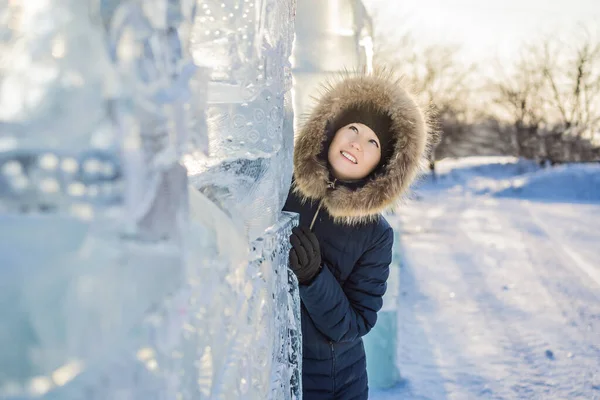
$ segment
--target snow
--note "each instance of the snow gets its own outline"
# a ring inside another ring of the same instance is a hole
[[[577,202],[589,202],[596,203],[600,202],[600,180],[599,165],[575,165],[559,166],[552,169],[526,174],[520,178],[513,181],[508,188],[507,188],[495,194],[499,197],[512,197],[532,199],[540,201]]]
[[[414,196],[389,219],[400,232],[399,250],[401,257],[398,309],[398,337],[397,362],[402,379],[400,385],[388,390],[372,390],[370,398],[377,400],[396,399],[502,399],[529,398],[558,399],[600,399],[600,228],[600,165],[568,165],[544,169],[532,163],[509,158],[488,157],[446,160],[438,164],[438,180],[422,179]]]

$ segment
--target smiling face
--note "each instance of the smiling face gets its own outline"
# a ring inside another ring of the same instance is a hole
[[[378,164],[381,158],[381,147],[380,142],[375,132],[366,125],[359,123],[353,123],[345,126],[337,131],[331,144],[328,151],[328,159],[331,166],[334,177],[341,180],[358,180],[364,178],[370,174]]]

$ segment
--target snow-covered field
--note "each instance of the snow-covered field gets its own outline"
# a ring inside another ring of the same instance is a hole
[[[600,165],[575,165],[541,169],[533,163],[498,157],[445,160],[439,164],[437,183],[425,178],[417,188],[415,196],[390,219],[402,233],[400,243],[403,259],[400,275],[400,293],[398,307],[398,364],[403,381],[398,387],[385,391],[371,390],[371,399],[600,399]]]

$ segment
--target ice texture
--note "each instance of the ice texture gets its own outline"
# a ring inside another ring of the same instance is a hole
[[[301,116],[310,112],[314,104],[315,94],[319,93],[323,83],[339,76],[340,72],[349,71],[371,70],[373,62],[373,45],[372,22],[361,0],[305,0],[298,3],[296,18],[296,37],[292,59],[294,83],[294,110],[297,117],[295,123],[298,127]]]
[[[244,224],[250,241],[260,237],[265,230],[276,223],[288,193],[292,175],[293,115],[290,89],[292,84],[290,58],[294,33],[293,17],[295,10],[295,1],[249,1],[229,1],[202,2],[192,33],[191,51],[198,64],[211,60],[224,60],[212,70],[208,96],[207,117],[209,144],[209,158],[186,157],[191,184]],[[220,20],[228,20],[227,24],[216,24]]]
[[[292,126],[290,55],[294,29],[295,1],[89,0],[40,0],[19,2],[0,0],[0,217],[0,398],[108,399],[288,399],[301,398],[301,340],[297,283],[287,268],[288,237],[298,218],[281,212],[291,180]]]
[[[383,305],[378,314],[377,323],[363,339],[367,360],[367,371],[369,378],[369,387],[373,389],[388,389],[398,384],[401,380],[397,362],[398,332],[398,305],[401,300],[400,291],[400,271],[402,260],[401,248],[397,244],[393,250],[386,292],[383,298]],[[400,230],[395,230],[394,244],[401,243]],[[392,220],[396,217],[391,214],[386,217]]]

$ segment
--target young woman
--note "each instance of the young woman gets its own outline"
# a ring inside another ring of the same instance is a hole
[[[298,277],[300,288],[303,343],[303,395],[305,400],[322,399],[368,399],[368,390],[365,353],[362,338],[375,324],[385,291],[392,254],[393,231],[380,213],[393,206],[410,185],[420,169],[427,145],[427,125],[422,112],[415,102],[389,73],[377,72],[373,74],[350,75],[328,88],[298,135],[294,152],[294,179],[284,210],[299,213],[301,226],[294,228],[291,238],[290,267]]]

